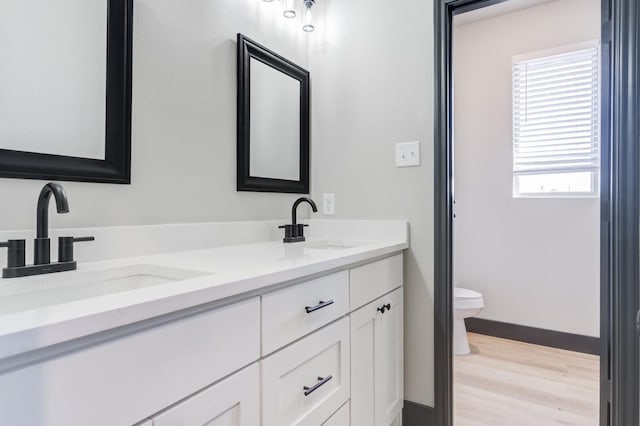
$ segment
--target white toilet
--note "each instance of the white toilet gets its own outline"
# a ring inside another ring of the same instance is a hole
[[[467,337],[464,319],[474,316],[483,309],[484,305],[482,294],[474,291],[457,287],[453,287],[453,320],[454,324],[453,337],[453,349],[455,355],[466,355],[470,354],[470,350]]]

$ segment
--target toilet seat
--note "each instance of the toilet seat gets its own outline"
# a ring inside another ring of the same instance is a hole
[[[458,287],[454,287],[453,292],[453,297],[455,300],[462,299],[462,300],[469,299],[475,299],[482,298],[482,294],[475,291],[463,288]]]
[[[484,305],[482,294],[472,290],[462,288],[454,287],[453,292],[453,305],[454,309],[482,309]]]

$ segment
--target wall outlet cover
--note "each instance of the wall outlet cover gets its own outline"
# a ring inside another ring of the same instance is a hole
[[[396,143],[396,167],[407,167],[418,166],[421,164],[420,155],[420,141],[414,142]]]
[[[323,196],[323,214],[326,215],[334,215],[335,213],[335,194],[331,193],[324,193]]]

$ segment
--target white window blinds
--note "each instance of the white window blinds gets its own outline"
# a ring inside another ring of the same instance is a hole
[[[580,172],[597,172],[599,168],[599,100],[598,87],[599,53],[597,46],[534,59],[520,60],[514,59],[513,70],[513,167],[514,177],[521,175],[575,173]]]

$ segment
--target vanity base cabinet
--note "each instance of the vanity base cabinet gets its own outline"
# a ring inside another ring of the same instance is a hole
[[[260,424],[260,386],[259,367],[257,363],[247,368],[196,394],[186,400],[159,414],[152,417],[152,426],[255,426]]]
[[[351,401],[351,425],[396,426],[401,425],[401,412],[403,405],[403,299],[402,286],[364,306],[351,314],[351,382],[352,386]]]
[[[397,254],[370,263],[318,277],[228,304],[185,312],[128,330],[120,329],[91,343],[54,354],[45,360],[0,374],[0,425],[73,426],[77,425],[200,426],[400,426],[403,401],[403,331],[402,254]]]

